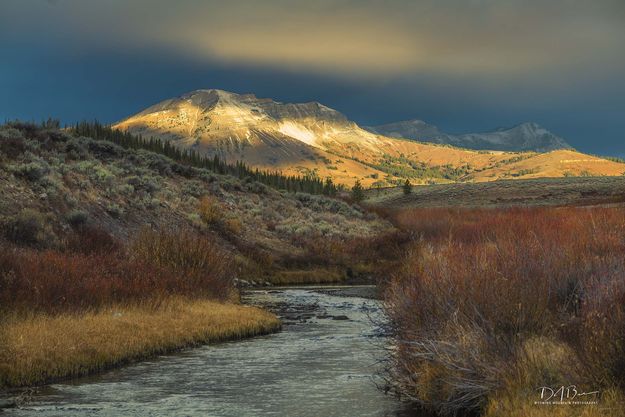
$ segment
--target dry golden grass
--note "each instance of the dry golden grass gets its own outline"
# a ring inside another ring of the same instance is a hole
[[[500,178],[508,177],[510,173],[531,172],[521,177],[528,178],[553,177],[562,177],[566,174],[570,175],[617,176],[621,176],[625,171],[625,167],[622,163],[616,162],[570,150],[556,150],[551,152],[534,154],[531,157],[488,170],[484,171],[474,176],[476,181],[491,181],[493,176]]]
[[[155,355],[194,345],[242,338],[277,331],[280,327],[280,320],[271,313],[249,306],[200,300],[194,301],[181,298],[171,298],[159,303],[136,305],[121,305],[86,313],[68,313],[55,316],[38,314],[27,317],[10,317],[0,324],[0,386],[25,386],[62,378],[80,376]]]
[[[575,397],[571,401],[581,402],[586,401],[590,402],[597,401],[597,404],[578,404],[564,405],[556,404],[548,405],[535,403],[540,401],[540,394],[539,389],[544,386],[557,387],[574,381],[579,392],[597,390],[598,387],[586,384],[580,385],[583,380],[583,372],[575,371],[581,369],[575,362],[575,353],[567,344],[543,337],[537,337],[526,341],[517,359],[510,367],[510,373],[504,382],[503,387],[490,397],[483,413],[483,417],[496,417],[500,416],[513,417],[596,417],[602,416],[621,417],[625,415],[623,407],[625,400],[621,391],[614,388],[609,388],[601,391],[599,395]]]
[[[623,407],[625,400],[621,391],[615,388],[603,389],[599,396],[581,397],[575,397],[571,401],[597,401],[597,404],[551,405],[535,404],[540,398],[539,388],[544,386],[555,387],[576,381],[576,386],[581,391],[595,391],[597,387],[586,384],[580,387],[580,381],[583,381],[583,372],[579,372],[579,364],[574,363],[576,359],[574,351],[567,345],[549,338],[537,337],[526,341],[517,359],[510,367],[510,372],[501,389],[490,397],[484,411],[483,417],[496,417],[500,416],[513,417],[597,417],[601,416],[620,417],[625,415]]]
[[[625,199],[625,176],[618,177],[578,177],[505,180],[479,183],[453,184],[444,184],[413,187],[413,192],[407,196],[403,194],[401,187],[367,191],[366,204],[372,207],[392,210],[400,208],[435,207],[482,207],[533,206],[571,206],[622,203]]]

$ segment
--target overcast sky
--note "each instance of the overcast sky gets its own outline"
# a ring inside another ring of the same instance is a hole
[[[302,1],[270,0],[226,1],[174,0],[0,0],[0,119],[40,119],[52,116],[67,122],[96,118],[107,123],[118,120],[161,100],[200,88],[217,88],[287,101],[320,101],[364,125],[416,118],[424,119],[451,133],[482,131],[534,120],[567,139],[574,147],[587,152],[625,156],[625,0],[326,0]]]

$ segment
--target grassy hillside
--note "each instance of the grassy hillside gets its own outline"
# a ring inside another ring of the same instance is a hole
[[[367,190],[365,203],[377,208],[444,207],[477,207],[534,206],[617,204],[625,202],[625,175],[614,177],[572,177],[508,180],[478,183],[456,184],[443,184],[413,187],[411,193],[406,195],[401,187]]]
[[[188,228],[217,240],[219,244],[234,255],[239,278],[261,281],[269,280],[274,272],[289,268],[310,268],[319,260],[319,254],[334,250],[337,256],[329,265],[345,271],[344,258],[338,248],[350,240],[370,237],[390,229],[389,225],[359,208],[325,196],[279,191],[249,178],[242,179],[184,165],[162,155],[139,149],[126,149],[107,141],[75,136],[55,128],[48,129],[28,124],[10,124],[0,128],[0,191],[4,197],[0,203],[0,222],[7,237],[38,248],[61,248],[71,229],[84,224],[101,229],[119,239],[128,239],[144,227],[176,229]]]
[[[332,151],[338,155],[351,158],[385,173],[373,182],[368,182],[372,187],[399,184],[408,178],[413,184],[433,184],[457,182],[486,182],[504,179],[526,179],[535,178],[585,176],[622,176],[625,172],[625,165],[617,160],[611,160],[585,154],[571,150],[558,150],[546,153],[522,152],[475,151],[440,145],[426,144],[398,139],[380,138],[380,144],[375,152],[370,149],[358,148],[348,149],[335,147]]]

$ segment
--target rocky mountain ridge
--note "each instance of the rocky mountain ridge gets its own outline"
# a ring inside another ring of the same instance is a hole
[[[547,151],[555,141],[549,132],[534,124],[525,124],[483,135],[465,135],[461,137],[446,135],[433,126],[421,121],[408,122],[411,130],[409,135],[401,132],[402,122],[383,134],[364,129],[339,112],[317,102],[297,103],[284,103],[250,94],[239,94],[213,89],[195,91],[156,104],[114,125],[117,129],[170,142],[174,145],[209,156],[216,155],[229,162],[243,161],[251,167],[294,175],[311,175],[323,178],[330,177],[336,183],[350,185],[359,180],[366,186],[387,186],[401,183],[407,179],[416,184],[425,183],[486,181],[507,178],[583,175],[621,175],[625,168],[620,164],[572,151],[564,141],[561,149],[544,153],[462,149],[469,143],[481,149],[487,144],[512,144],[528,148],[525,138],[531,136]],[[397,136],[416,135],[422,143]]]
[[[387,136],[440,144],[444,144],[463,148],[479,150],[495,150],[511,152],[547,152],[562,149],[569,149],[573,148],[563,139],[534,122],[527,122],[508,128],[502,128],[489,132],[454,135],[443,132],[435,126],[418,119],[413,119],[407,121],[397,122],[371,127],[365,127],[369,131]]]

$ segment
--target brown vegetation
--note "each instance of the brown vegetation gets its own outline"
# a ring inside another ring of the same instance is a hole
[[[231,260],[229,255],[208,238],[198,236],[187,231],[171,232],[157,232],[146,229],[135,238],[127,248],[123,248],[104,231],[92,228],[83,228],[71,235],[66,250],[54,249],[38,250],[7,245],[0,245],[0,304],[4,312],[11,310],[56,312],[100,307],[120,302],[137,301],[179,295],[225,300],[232,290]]]
[[[543,409],[532,404],[540,399],[537,389],[543,386],[577,385],[580,390],[607,392],[596,407],[565,407],[569,415],[618,415],[615,409],[622,408],[625,368],[625,208],[518,208],[514,209],[405,209],[395,213],[394,220],[402,228],[414,234],[415,242],[407,252],[402,269],[386,287],[387,308],[396,334],[397,347],[393,357],[392,384],[402,395],[448,416],[463,411],[486,411],[490,416],[508,415],[521,409],[528,415],[547,415]]]
[[[349,239],[319,235],[300,237],[298,243],[304,250],[299,254],[285,257],[276,262],[277,269],[270,278],[270,282],[277,284],[295,284],[339,282],[343,281],[354,282],[376,282],[392,268],[399,264],[398,255],[400,248],[410,239],[408,234],[395,230],[390,230],[375,236],[353,237]]]
[[[270,279],[271,284],[276,285],[295,285],[310,284],[333,283],[339,283],[345,280],[344,275],[335,270],[324,268],[318,268],[320,269],[300,270],[295,270],[279,271],[272,275]]]
[[[41,250],[64,251],[71,245],[70,252],[84,253],[91,244],[86,242],[73,242],[68,230],[91,229],[92,241],[100,240],[94,229],[101,229],[118,241],[127,242],[147,225],[153,229],[178,230],[201,235],[234,256],[234,264],[229,267],[232,275],[248,281],[264,282],[280,271],[318,269],[324,264],[307,265],[306,259],[311,255],[308,239],[347,242],[356,239],[371,238],[392,228],[389,223],[365,212],[361,208],[327,196],[277,190],[256,181],[252,177],[238,178],[183,164],[159,154],[140,149],[126,149],[108,141],[81,137],[54,127],[15,122],[0,126],[0,193],[5,197],[0,203],[0,235],[13,244]],[[300,258],[304,265],[290,265],[286,260]],[[347,266],[341,265],[341,275],[347,275]]]
[[[125,246],[100,228],[81,226],[69,235],[57,249],[37,249],[4,243],[0,244],[0,386],[19,386],[40,383],[55,379],[81,375],[142,358],[195,344],[245,337],[277,330],[281,322],[273,315],[261,310],[240,305],[233,285],[232,256],[213,239],[199,235],[192,230],[158,231],[145,228]]]

